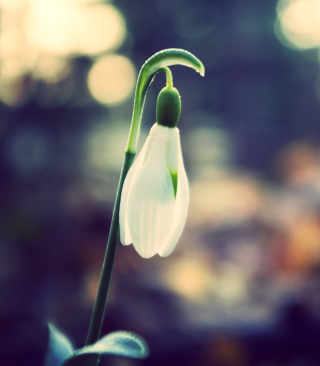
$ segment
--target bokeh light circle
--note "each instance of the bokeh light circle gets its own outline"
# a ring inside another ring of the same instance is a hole
[[[85,12],[82,12],[82,19],[79,18],[78,28],[81,33],[78,33],[78,47],[80,52],[87,54],[98,54],[108,50],[113,50],[119,47],[122,43],[126,35],[126,26],[124,18],[117,8],[112,5],[98,5],[94,6],[89,6]],[[86,25],[85,28],[81,26],[84,21]]]
[[[111,106],[119,104],[125,101],[132,93],[135,84],[136,76],[136,71],[134,66],[129,59],[121,55],[112,54],[99,59],[95,62],[89,72],[87,81],[89,90],[92,95],[98,102]]]
[[[275,26],[275,32],[280,41],[287,46],[298,49],[306,49],[318,47],[320,46],[320,0],[280,0],[277,6],[277,13],[278,17]]]
[[[82,54],[95,55],[107,51],[113,50],[120,46],[126,35],[126,26],[124,18],[120,11],[114,6],[110,4],[83,5],[69,0],[31,0],[30,7],[25,22],[25,31],[30,42],[35,46],[47,52],[59,55]]]

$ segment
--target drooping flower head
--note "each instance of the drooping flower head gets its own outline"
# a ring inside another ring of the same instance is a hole
[[[125,180],[122,192],[120,208],[120,241],[125,245],[132,244],[140,255],[146,259],[156,254],[165,257],[171,253],[180,237],[186,220],[189,198],[189,188],[183,162],[180,143],[179,130],[176,125],[180,116],[181,106],[180,96],[176,88],[166,87],[160,92],[157,102],[157,121],[153,126],[141,151],[131,167]]]

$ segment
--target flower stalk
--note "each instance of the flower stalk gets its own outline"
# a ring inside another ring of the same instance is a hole
[[[131,125],[117,192],[112,218],[105,256],[101,274],[100,282],[88,332],[86,343],[88,345],[95,343],[99,339],[103,321],[111,281],[117,246],[119,238],[119,214],[121,195],[125,178],[133,162],[136,153],[136,149],[141,122],[142,114],[148,88],[156,74],[160,71],[165,72],[167,81],[167,87],[173,87],[172,75],[168,66],[179,64],[193,68],[203,76],[204,74],[204,67],[200,60],[190,53],[184,50],[178,49],[167,49],[157,53],[147,60],[141,69],[137,81]],[[90,364],[95,365],[99,365],[99,358],[95,355]]]

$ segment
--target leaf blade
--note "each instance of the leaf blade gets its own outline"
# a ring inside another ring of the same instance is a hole
[[[107,335],[94,344],[82,348],[74,351],[72,356],[65,360],[63,366],[71,365],[72,360],[77,357],[83,355],[89,354],[104,355],[106,354],[124,357],[133,358],[143,358],[147,357],[149,353],[149,349],[147,344],[143,338],[133,333],[125,331],[116,331]]]
[[[66,358],[70,357],[74,351],[73,347],[69,339],[51,323],[48,323],[49,331],[49,345],[47,353],[45,362],[45,366],[60,366]]]

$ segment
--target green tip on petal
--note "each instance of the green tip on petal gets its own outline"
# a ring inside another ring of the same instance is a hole
[[[174,197],[176,198],[178,183],[178,171],[171,171],[170,169],[170,174],[173,186],[174,193]]]
[[[181,110],[181,99],[178,91],[175,87],[167,86],[161,90],[158,96],[157,102],[156,113],[156,120],[158,124],[167,127],[171,128],[175,128],[178,122],[180,116]]]

